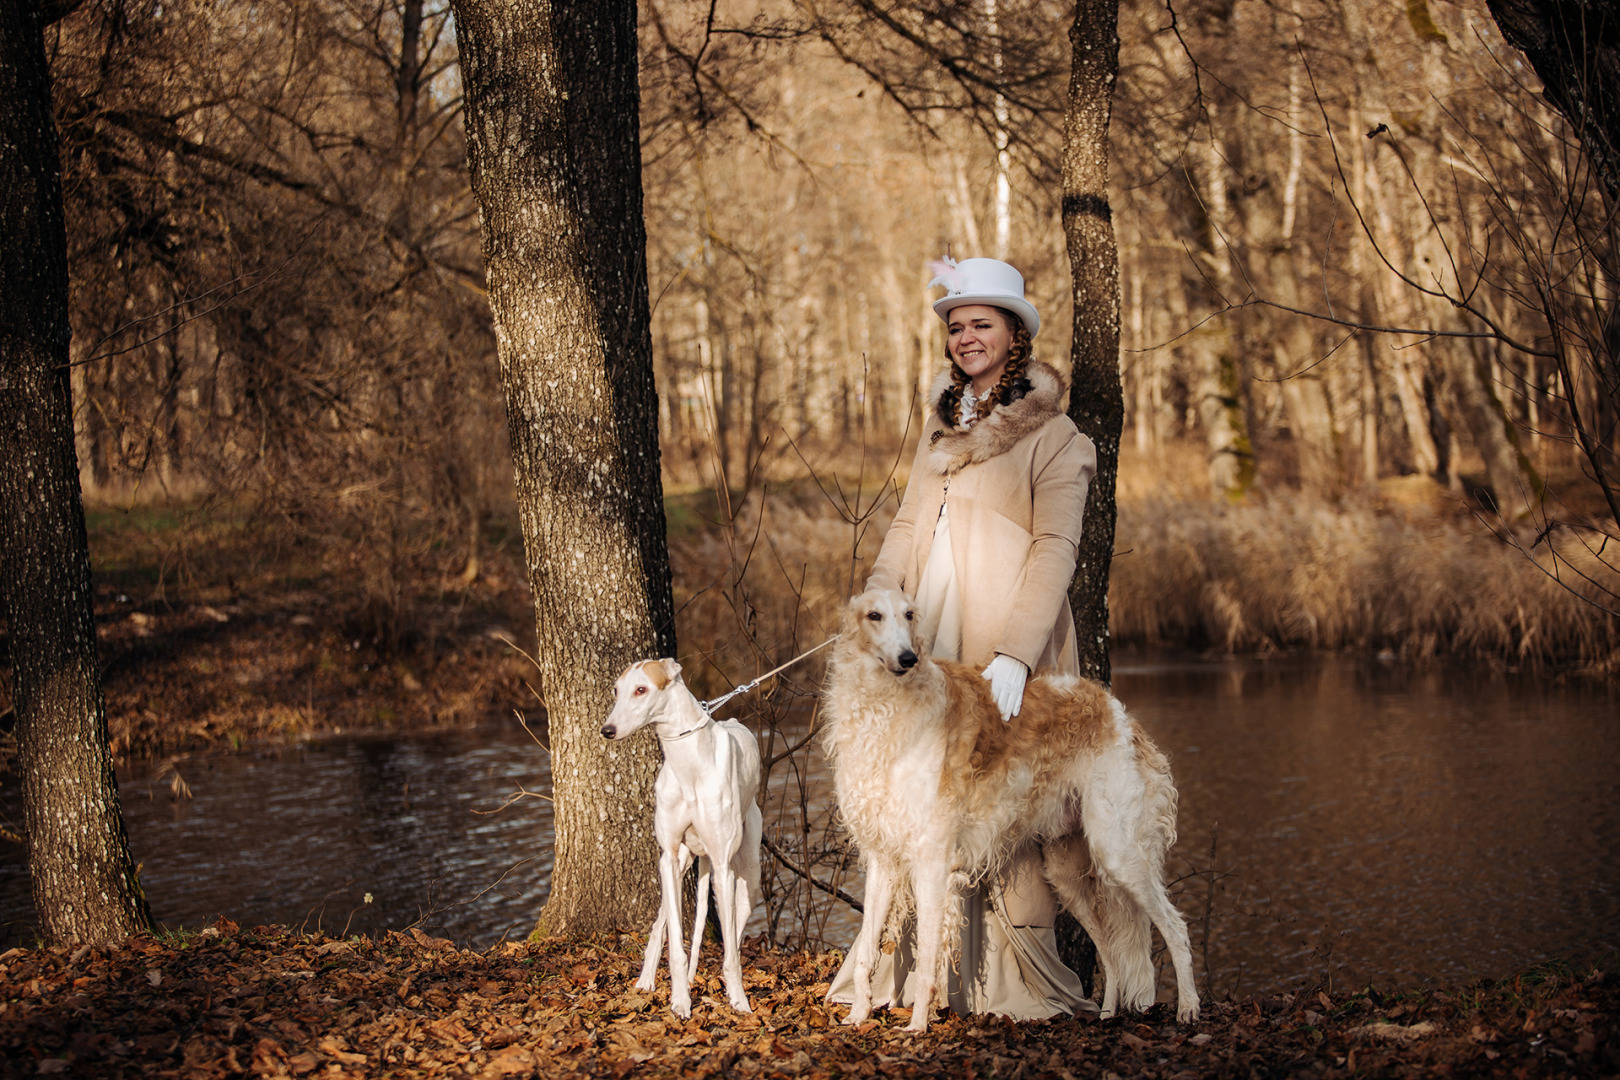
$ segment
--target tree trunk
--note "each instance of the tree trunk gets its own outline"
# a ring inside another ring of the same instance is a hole
[[[1273,330],[1273,353],[1277,366],[1281,393],[1298,459],[1298,476],[1301,490],[1331,497],[1339,490],[1343,474],[1339,442],[1333,416],[1333,404],[1326,381],[1328,373],[1309,323],[1295,316]],[[1309,278],[1296,267],[1294,245],[1285,234],[1264,259],[1270,293],[1281,303],[1292,308],[1302,308],[1306,300],[1299,295],[1298,281]]]
[[[1567,3],[1550,0],[1487,0],[1487,6],[1507,42],[1523,52],[1543,84],[1546,100],[1569,121],[1594,165],[1612,207],[1620,197],[1620,37],[1620,12],[1611,0],[1576,0]]]
[[[0,0],[0,155],[0,508],[0,612],[8,627],[29,867],[42,936],[56,942],[112,943],[148,928],[149,916],[129,855],[108,745],[93,618],[89,558],[74,439],[69,353],[67,252],[58,155],[40,6],[28,0]]]
[[[1541,501],[1544,484],[1520,445],[1518,428],[1509,417],[1490,377],[1488,359],[1471,348],[1444,349],[1443,359],[1456,403],[1476,449],[1480,453],[1495,505],[1493,509],[1510,522],[1518,522],[1529,518]]]
[[[1062,215],[1072,277],[1073,301],[1072,387],[1068,411],[1078,428],[1096,444],[1098,465],[1088,496],[1076,575],[1069,594],[1076,621],[1082,674],[1107,684],[1111,681],[1107,597],[1116,521],[1115,487],[1124,408],[1119,369],[1120,300],[1118,255],[1108,194],[1108,131],[1118,64],[1118,0],[1077,0],[1070,36],[1073,62],[1065,121]]]
[[[1231,324],[1235,314],[1227,311],[1214,320],[1207,333],[1200,335],[1197,352],[1197,369],[1193,390],[1199,422],[1204,429],[1211,493],[1229,501],[1239,501],[1253,488],[1256,478],[1256,459],[1244,400],[1243,371]],[[1221,304],[1229,303],[1234,291],[1228,208],[1227,156],[1219,144],[1216,104],[1206,103],[1209,135],[1201,178],[1205,185],[1202,201],[1208,218],[1208,274]]]
[[[535,601],[541,678],[548,713],[555,803],[555,861],[549,897],[536,929],[543,934],[578,936],[650,923],[658,901],[652,789],[660,755],[651,736],[611,745],[598,734],[616,678],[630,661],[674,654],[673,605],[661,494],[656,392],[652,369],[639,154],[636,15],[634,2],[551,3],[546,0],[453,0],[467,102],[466,127],[472,186],[481,206],[488,292],[504,384],[527,569]]]

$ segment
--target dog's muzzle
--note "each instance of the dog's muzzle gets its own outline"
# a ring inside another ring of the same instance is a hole
[[[902,676],[914,667],[918,661],[918,657],[912,649],[904,649],[897,658],[899,670],[890,669],[897,677]]]
[[[617,730],[616,726],[610,723],[603,726],[600,730],[601,735],[608,739],[613,740],[617,738]]]

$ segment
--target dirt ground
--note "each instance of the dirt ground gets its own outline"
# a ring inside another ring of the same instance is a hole
[[[755,1012],[736,1015],[725,1002],[715,944],[707,945],[690,1021],[668,1013],[666,978],[650,996],[634,990],[643,939],[634,934],[598,944],[506,943],[481,953],[421,934],[343,940],[223,923],[184,938],[138,938],[119,948],[14,949],[0,956],[0,1075],[263,1077],[599,1076],[992,1077],[1153,1077],[1404,1076],[1603,1077],[1620,1072],[1615,1020],[1620,1007],[1620,979],[1607,973],[1547,970],[1451,991],[1335,994],[1310,989],[1289,996],[1208,1002],[1198,1023],[1179,1026],[1165,1004],[1140,1017],[1020,1023],[940,1014],[926,1036],[907,1035],[903,1009],[850,1028],[837,1023],[843,1008],[821,1002],[839,957],[745,949],[745,979]]]

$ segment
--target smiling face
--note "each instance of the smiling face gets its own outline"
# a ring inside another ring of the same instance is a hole
[[[997,384],[1006,366],[1013,342],[1013,334],[1007,318],[999,309],[986,305],[972,304],[955,307],[947,315],[947,351],[958,367],[970,377],[975,395],[981,396]]]

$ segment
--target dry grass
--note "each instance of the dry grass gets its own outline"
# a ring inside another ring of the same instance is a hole
[[[1193,448],[1180,445],[1149,458],[1125,456],[1119,485],[1120,510],[1111,588],[1111,629],[1118,642],[1210,648],[1226,652],[1261,652],[1292,648],[1379,651],[1414,660],[1439,659],[1540,668],[1571,667],[1610,675],[1620,672],[1620,620],[1609,614],[1620,591],[1620,553],[1594,554],[1566,529],[1553,534],[1563,566],[1530,527],[1508,528],[1479,514],[1460,496],[1418,477],[1385,481],[1378,492],[1332,500],[1279,489],[1234,506],[1215,502],[1206,495],[1202,464]]]
[[[1596,595],[1591,583],[1565,571],[1567,588],[1549,576],[1545,554],[1538,563],[1495,537],[1481,522],[1373,507],[1339,507],[1297,496],[1232,507],[1167,500],[1136,501],[1121,507],[1118,549],[1111,589],[1111,626],[1118,641],[1203,646],[1230,652],[1292,648],[1389,650],[1411,660],[1436,657],[1540,666],[1573,665],[1613,672],[1620,669],[1618,621],[1582,596]],[[1620,576],[1578,547],[1566,553],[1579,571],[1616,589]]]

